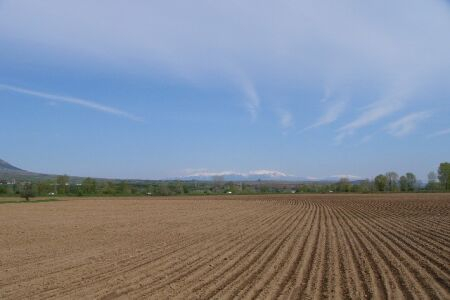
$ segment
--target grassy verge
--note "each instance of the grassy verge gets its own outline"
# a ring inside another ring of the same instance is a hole
[[[22,203],[41,203],[46,202],[61,201],[60,199],[54,198],[43,198],[31,199],[28,201],[22,198],[0,198],[0,205],[3,204]]]

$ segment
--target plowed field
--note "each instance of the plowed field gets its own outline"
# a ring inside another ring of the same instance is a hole
[[[220,299],[243,298],[247,299],[368,298],[389,298],[450,299],[450,194],[329,195],[237,196],[203,197],[87,199],[25,204],[4,204],[0,206],[0,299],[112,299],[119,298],[168,299]]]

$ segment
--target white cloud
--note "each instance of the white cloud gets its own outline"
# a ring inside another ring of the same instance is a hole
[[[132,114],[122,110],[108,106],[97,103],[93,101],[88,100],[79,98],[64,96],[46,93],[42,92],[4,84],[0,84],[0,91],[3,90],[11,91],[17,93],[28,95],[58,102],[62,102],[76,105],[84,107],[89,109],[98,111],[126,118],[135,121],[142,122],[142,119]]]
[[[337,179],[346,178],[350,180],[356,180],[361,179],[361,177],[356,175],[344,174],[340,174],[338,175],[333,175],[329,177],[332,178]]]
[[[423,111],[421,112],[413,113],[403,117],[396,121],[389,124],[386,128],[391,135],[399,137],[404,136],[410,133],[417,127],[418,123],[430,117],[431,113],[427,111]]]
[[[188,172],[187,175],[183,176],[184,177],[202,177],[225,176],[240,176],[244,177],[255,176],[281,177],[283,177],[292,176],[283,172],[275,170],[267,170],[263,169],[259,170],[255,170],[247,172],[225,171],[221,171],[217,172],[207,171],[206,169],[202,169],[197,171],[192,172]]]
[[[328,102],[324,102],[327,107],[324,114],[313,124],[303,129],[302,131],[308,130],[335,122],[338,118],[344,111],[346,107],[348,101],[344,101],[340,100],[342,101],[337,101],[329,105],[328,106]]]
[[[115,68],[136,71],[136,73],[176,77],[206,85],[215,79],[228,88],[230,84],[245,95],[245,108],[254,120],[258,117],[262,100],[278,102],[276,98],[265,97],[264,91],[297,86],[307,89],[314,89],[326,83],[334,92],[345,88],[354,107],[366,106],[372,100],[361,94],[384,95],[378,102],[338,130],[338,137],[343,138],[364,127],[378,122],[385,117],[404,108],[412,101],[425,101],[415,98],[416,92],[449,76],[450,62],[450,41],[447,37],[450,26],[450,13],[448,1],[399,0],[394,2],[386,0],[375,1],[361,5],[360,1],[346,0],[342,2],[305,0],[301,1],[261,2],[256,0],[242,1],[141,1],[131,3],[124,0],[109,1],[3,0],[0,9],[0,43],[8,45],[8,49],[18,49],[41,53],[39,60],[55,60],[62,65],[80,64],[95,68],[98,64]],[[326,112],[312,127],[333,123],[339,115],[339,107]],[[245,70],[245,80],[237,79],[234,69]],[[366,92],[368,82],[376,87]],[[448,89],[443,82],[438,89]],[[325,92],[325,99],[329,97],[329,91]],[[391,86],[403,86],[400,90]],[[321,101],[297,99],[297,101]]]
[[[436,137],[446,135],[450,135],[450,128],[445,129],[441,130],[429,135],[428,137]]]
[[[287,174],[286,173],[274,170],[256,170],[248,172],[248,175],[265,175],[273,177],[282,177],[291,176]]]
[[[287,129],[293,126],[294,124],[292,113],[284,109],[278,109],[277,112],[279,119],[280,124],[283,129]]]
[[[352,121],[343,126],[338,129],[338,133],[335,139],[338,144],[346,137],[351,135],[359,129],[372,124],[382,119],[403,108],[408,98],[408,94],[405,89],[397,87],[394,91],[388,91],[386,97],[377,101],[366,107],[362,113]]]
[[[245,95],[244,104],[251,117],[251,120],[254,121],[256,120],[260,106],[260,99],[253,84],[249,81],[247,80],[243,80],[242,83],[242,87]]]

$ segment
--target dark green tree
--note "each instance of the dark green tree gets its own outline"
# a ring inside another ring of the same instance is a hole
[[[170,195],[170,190],[168,184],[165,182],[161,182],[159,185],[159,195],[166,196]]]
[[[404,176],[406,176],[407,190],[408,191],[414,191],[416,189],[417,185],[417,181],[416,177],[413,173],[409,172]]]
[[[386,176],[381,174],[377,176],[376,176],[374,180],[374,183],[377,191],[385,191],[387,186],[387,181],[388,181]]]
[[[400,191],[404,192],[408,190],[408,181],[406,176],[401,176],[399,182],[400,187]]]
[[[386,176],[387,180],[387,189],[392,192],[398,190],[398,183],[399,177],[397,173],[392,171],[391,172],[387,172],[385,176]]]
[[[367,193],[373,191],[373,186],[369,180],[367,179],[362,181],[361,181],[359,185],[359,189],[358,192]]]
[[[69,181],[69,177],[67,175],[63,175],[61,176],[57,176],[56,180],[57,188],[57,192],[62,195],[66,194],[68,190]]]
[[[37,194],[40,195],[48,195],[49,193],[54,191],[53,187],[52,186],[51,181],[42,181],[37,183]]]
[[[115,186],[113,182],[109,181],[102,186],[102,190],[103,194],[112,195],[115,193]]]
[[[440,164],[438,171],[438,177],[441,184],[442,188],[446,191],[450,190],[450,163],[446,162],[444,162]]]
[[[341,178],[337,184],[337,186],[336,190],[339,192],[350,192],[352,187],[352,185],[349,179],[344,177],[345,178]]]
[[[87,177],[89,178],[84,179],[82,183],[82,190],[83,194],[86,194],[91,195],[96,194],[97,190],[97,184],[95,180],[91,178]]]
[[[131,194],[131,190],[129,185],[126,181],[122,181],[116,185],[116,193],[120,195],[127,195]]]
[[[180,195],[185,193],[185,188],[183,182],[179,181],[177,181],[175,185],[175,193]]]
[[[32,183],[23,183],[23,185],[21,187],[20,193],[20,197],[24,198],[28,202],[31,197],[35,197],[34,196],[33,186]]]

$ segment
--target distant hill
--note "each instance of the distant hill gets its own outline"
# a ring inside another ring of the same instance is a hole
[[[55,179],[57,175],[42,174],[38,173],[32,172],[27,171],[14,166],[4,160],[0,159],[0,180],[5,180],[9,181],[14,179],[17,181],[37,181],[44,180]]]
[[[0,160],[0,171],[24,171],[16,167],[1,159]]]
[[[270,170],[257,170],[246,173],[230,172],[222,172],[218,173],[208,172],[199,172],[178,178],[176,179],[187,180],[210,181],[214,180],[233,181],[256,181],[260,180],[267,181],[297,181],[306,179],[304,178],[300,178],[283,173],[278,171]]]
[[[49,180],[55,180],[60,174],[47,174],[32,172],[18,168],[7,162],[1,159],[0,160],[0,180],[10,181],[15,180],[16,182],[27,181],[35,182]],[[73,176],[69,176],[69,182],[74,183],[80,183],[87,177]],[[153,181],[148,180],[129,179],[124,179],[130,183],[134,183],[145,184]],[[112,181],[110,182],[124,181],[120,179],[92,178],[98,181]]]
[[[335,175],[322,178],[302,177],[291,175],[275,170],[256,170],[245,173],[233,172],[199,172],[177,178],[175,179],[186,180],[211,181],[217,180],[228,181],[248,181],[252,182],[257,181],[286,182],[315,182],[319,183],[336,182],[343,178],[347,178],[353,182],[360,180],[360,177],[351,175]]]
[[[289,183],[296,182],[313,182],[320,183],[335,182],[344,176],[353,182],[358,182],[361,178],[350,175],[337,175],[324,178],[299,177],[286,174],[278,171],[270,170],[257,170],[246,173],[228,172],[213,173],[207,172],[200,172],[181,177],[162,180],[164,181],[178,180],[187,181],[212,181],[216,180],[227,181],[244,181],[253,182],[260,181],[283,182]],[[1,159],[0,160],[0,180],[10,181],[14,179],[17,181],[32,181],[32,182],[48,180],[55,180],[58,175],[52,174],[45,174],[27,171],[19,168]],[[115,182],[124,180],[130,183],[145,184],[159,180],[122,179],[92,178],[98,181],[108,181]],[[72,183],[80,183],[87,177],[69,176],[69,181]]]

